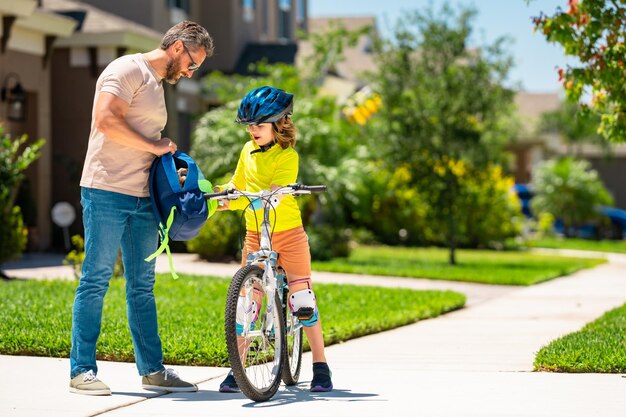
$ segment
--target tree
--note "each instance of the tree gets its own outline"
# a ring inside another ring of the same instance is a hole
[[[545,162],[536,169],[532,184],[535,195],[531,203],[534,213],[549,213],[556,218],[562,220],[566,236],[571,236],[571,231],[587,222],[598,218],[597,207],[603,205],[611,205],[614,201],[600,179],[596,171],[592,169],[588,161],[566,157],[559,160],[550,160]]]
[[[458,15],[446,4],[436,16],[431,8],[424,13],[414,12],[399,20],[392,39],[378,43],[375,47],[379,69],[371,79],[382,100],[382,106],[379,112],[376,137],[385,138],[376,142],[390,166],[409,165],[416,186],[431,205],[431,226],[440,231],[450,251],[450,264],[456,264],[455,250],[460,239],[459,222],[464,215],[462,204],[465,192],[462,178],[504,160],[503,144],[513,133],[505,122],[513,111],[513,92],[503,86],[513,61],[504,53],[505,39],[498,39],[495,43],[476,49],[469,49],[468,44],[472,29],[471,22],[475,14],[474,9],[461,9]]]
[[[27,241],[27,231],[24,225],[20,207],[15,205],[15,200],[20,184],[24,178],[23,172],[40,156],[40,151],[44,141],[40,140],[22,149],[27,139],[25,135],[18,138],[13,138],[4,132],[4,128],[0,124],[0,264],[20,255],[24,249]]]
[[[565,54],[578,58],[579,64],[558,69],[559,79],[563,84],[567,96],[573,103],[578,103],[586,96],[591,97],[591,102],[579,104],[583,112],[591,111],[600,115],[599,133],[608,140],[616,142],[626,142],[626,86],[624,82],[626,54],[626,5],[623,1],[611,0],[569,0],[567,11],[559,8],[551,15],[542,14],[534,19],[535,29],[541,31],[549,42],[560,44],[564,49]]]

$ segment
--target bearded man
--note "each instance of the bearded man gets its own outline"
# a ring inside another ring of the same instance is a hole
[[[73,308],[70,366],[70,392],[89,395],[111,395],[111,389],[97,378],[96,345],[100,332],[104,297],[107,291],[119,250],[121,248],[126,284],[127,315],[133,344],[137,369],[145,389],[171,391],[197,391],[197,386],[179,378],[173,370],[164,368],[162,346],[159,334],[154,293],[155,275],[155,261],[144,261],[158,246],[158,228],[149,196],[148,181],[150,167],[157,156],[177,151],[176,142],[160,135],[167,121],[163,81],[174,84],[182,77],[190,78],[206,58],[213,54],[213,41],[206,29],[194,22],[184,21],[167,30],[159,48],[149,52],[123,56],[110,63],[101,74],[96,84],[88,149],[80,182],[85,236],[85,255],[80,282],[76,290]]]

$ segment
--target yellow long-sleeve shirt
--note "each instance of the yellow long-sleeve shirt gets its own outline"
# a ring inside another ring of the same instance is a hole
[[[269,190],[271,185],[284,186],[297,182],[298,168],[299,156],[293,147],[282,149],[280,145],[275,145],[265,152],[249,153],[260,148],[251,140],[245,144],[241,152],[234,175],[228,184],[221,187],[226,188],[235,188],[242,191],[257,192],[264,190]],[[286,195],[275,209],[276,217],[270,212],[270,220],[272,224],[272,229],[276,232],[293,229],[302,225],[301,213],[293,195]],[[245,214],[247,230],[255,231],[260,230],[260,226],[263,219],[263,214],[261,210],[254,212],[250,207]],[[249,201],[245,198],[229,201],[229,209],[234,210],[243,210],[249,205]]]

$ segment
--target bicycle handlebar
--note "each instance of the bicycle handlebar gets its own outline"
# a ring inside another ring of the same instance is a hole
[[[224,199],[233,200],[243,196],[251,198],[266,198],[276,194],[285,195],[289,194],[294,195],[299,195],[315,193],[319,193],[327,191],[327,187],[324,185],[315,185],[311,186],[300,184],[291,184],[272,191],[266,190],[259,192],[249,192],[232,189],[223,190],[223,191],[215,193],[205,193],[204,195],[205,199],[210,200]]]

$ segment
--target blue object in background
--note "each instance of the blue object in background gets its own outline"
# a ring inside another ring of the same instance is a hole
[[[611,222],[613,229],[612,238],[620,239],[626,239],[626,210],[614,207],[598,206],[596,209],[598,213],[608,218]],[[522,213],[528,218],[533,218],[530,202],[534,195],[530,186],[526,184],[518,184],[514,184],[514,189],[520,201]],[[586,239],[596,239],[600,237],[598,227],[593,224],[587,224],[581,226],[576,229],[574,234],[578,237]],[[556,219],[554,225],[555,232],[561,234],[565,234],[563,223],[561,219]]]
[[[514,189],[519,199],[521,204],[522,212],[528,219],[533,217],[530,206],[530,201],[533,196],[533,194],[528,185],[524,184],[518,184],[520,183],[514,185]]]

